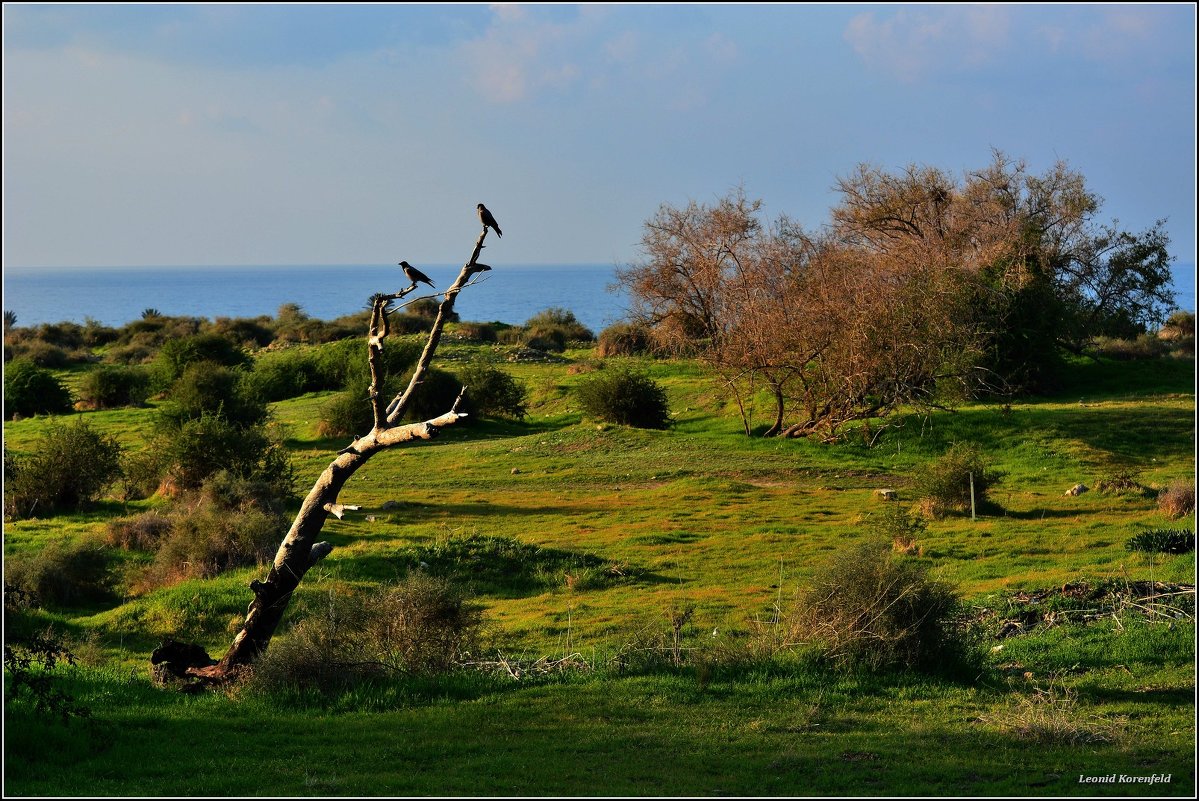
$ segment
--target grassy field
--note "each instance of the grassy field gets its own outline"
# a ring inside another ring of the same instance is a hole
[[[1194,362],[1073,363],[1058,396],[901,419],[871,447],[852,439],[838,445],[744,437],[734,410],[697,365],[680,361],[633,360],[667,389],[675,425],[668,431],[637,430],[583,419],[570,390],[595,364],[589,351],[569,351],[561,362],[506,365],[530,389],[530,415],[521,423],[483,421],[450,429],[430,443],[379,454],[349,482],[340,500],[363,509],[324,528],[335,551],[307,577],[288,616],[299,621],[336,585],[369,585],[401,575],[428,554],[484,540],[537,545],[517,575],[474,569],[451,574],[484,605],[489,659],[568,658],[579,669],[515,679],[501,670],[401,679],[336,695],[179,694],[150,685],[147,655],[165,635],[224,651],[251,596],[245,585],[263,571],[244,569],[136,594],[132,580],[149,556],[121,553],[126,580],[120,599],[81,608],[38,610],[40,620],[73,638],[86,660],[63,678],[94,715],[66,726],[39,718],[21,701],[6,705],[5,793],[23,795],[1194,795],[1194,620],[1170,621],[1127,610],[1084,624],[1075,619],[984,644],[988,660],[974,676],[870,675],[836,670],[796,656],[726,663],[715,656],[745,643],[748,624],[787,604],[824,560],[866,536],[864,521],[881,508],[874,490],[891,487],[910,506],[915,477],[954,442],[975,443],[1006,473],[986,514],[933,520],[920,538],[921,560],[979,610],[1007,611],[1017,590],[1033,592],[1075,583],[1194,582],[1194,555],[1146,557],[1125,550],[1127,538],[1145,529],[1194,525],[1165,519],[1148,493],[1063,495],[1067,488],[1125,471],[1150,488],[1194,476]],[[344,442],[317,436],[320,408],[330,393],[316,393],[272,405],[305,490]],[[54,537],[87,537],[113,518],[154,507],[152,501],[107,501],[93,512],[5,523],[5,558],[32,552]],[[671,611],[695,607],[681,637],[692,660],[638,670],[616,669],[612,656],[649,633],[669,632]],[[134,449],[144,443],[157,413],[151,408],[86,413],[90,421]],[[50,421],[34,418],[4,424],[6,449],[29,450]],[[1111,776],[1170,776],[1169,783],[1085,782]],[[441,367],[474,355],[472,346],[446,344]]]

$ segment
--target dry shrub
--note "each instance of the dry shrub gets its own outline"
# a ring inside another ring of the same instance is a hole
[[[1129,722],[1126,717],[1109,718],[1097,715],[1084,715],[1078,706],[1077,693],[1052,680],[1046,687],[1032,685],[1032,693],[1018,693],[1005,710],[995,714],[979,716],[982,722],[1020,739],[1046,744],[1064,744],[1073,745],[1115,742],[1122,738]]]
[[[160,543],[172,528],[172,522],[168,517],[152,511],[140,515],[112,520],[107,523],[105,531],[105,540],[108,545],[126,550],[136,550],[151,551],[156,550]]]
[[[1114,495],[1123,495],[1127,494],[1140,495],[1146,493],[1146,488],[1139,481],[1136,473],[1126,469],[1122,469],[1105,476],[1095,482],[1094,489],[1101,494]]]
[[[1177,519],[1193,513],[1195,509],[1195,486],[1193,482],[1181,478],[1173,482],[1158,495],[1158,509],[1165,515],[1171,519]]]
[[[395,673],[440,673],[457,667],[461,656],[476,647],[481,625],[481,611],[447,581],[415,571],[397,583],[384,585],[369,592],[356,592],[343,587],[333,587],[319,605],[285,635],[274,640],[269,650],[255,664],[251,685],[265,692],[307,687],[328,692]]]
[[[927,564],[891,553],[890,542],[872,541],[840,551],[813,576],[811,586],[800,594],[794,609],[784,620],[786,642],[808,644],[834,665],[847,667],[932,669],[958,665],[967,654],[965,639],[956,623],[957,595],[949,585],[929,577]]]
[[[287,529],[288,520],[280,515],[256,508],[229,510],[213,505],[206,505],[185,516],[175,517],[169,533],[162,537],[154,560],[146,577],[149,584],[159,586],[188,578],[209,578],[231,568],[260,564],[274,554]]]
[[[991,464],[977,445],[957,442],[944,455],[924,468],[917,477],[915,483],[917,492],[926,503],[923,507],[931,512],[931,517],[939,517],[950,511],[964,512],[971,508],[971,488],[972,482],[975,507],[981,510],[989,506],[987,495],[1002,476]]]
[[[94,538],[75,540],[64,538],[47,543],[35,553],[18,555],[4,560],[5,584],[34,596],[38,602],[64,606],[107,599],[111,596],[110,553],[102,542]]]

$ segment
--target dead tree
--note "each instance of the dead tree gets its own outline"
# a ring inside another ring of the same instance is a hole
[[[223,657],[217,662],[199,649],[180,648],[178,643],[155,650],[151,662],[177,677],[215,684],[230,680],[266,650],[298,585],[308,570],[333,549],[329,543],[316,540],[330,514],[340,518],[345,510],[355,508],[338,503],[338,497],[347,480],[375,454],[386,449],[419,440],[433,439],[441,429],[460,421],[466,414],[458,411],[465,387],[447,412],[425,422],[398,424],[435,355],[446,319],[450,317],[458,293],[470,283],[473,275],[491,268],[477,262],[489,229],[484,226],[469,260],[445,293],[429,336],[407,388],[388,403],[381,393],[384,379],[380,357],[388,332],[389,304],[416,290],[416,283],[394,294],[377,294],[372,297],[372,316],[367,342],[367,355],[371,378],[368,396],[373,412],[373,429],[340,451],[314,483],[277,552],[267,578],[249,583],[253,596],[242,628]]]

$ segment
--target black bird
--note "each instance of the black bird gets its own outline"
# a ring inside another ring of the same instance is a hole
[[[502,232],[495,219],[488,209],[480,202],[477,206],[479,217],[484,226],[492,228],[495,230],[498,236],[502,237]]]
[[[407,277],[414,285],[420,282],[425,283],[432,287],[436,285],[422,272],[405,261],[401,261],[399,264]]]

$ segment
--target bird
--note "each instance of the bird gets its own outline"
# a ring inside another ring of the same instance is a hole
[[[485,271],[489,271],[492,269],[490,265],[485,264],[476,262],[474,265],[474,271],[479,272]]]
[[[481,202],[477,206],[479,217],[485,227],[490,227],[494,229],[498,236],[502,237],[502,232],[495,219],[488,209]]]
[[[425,283],[432,287],[436,285],[422,272],[405,261],[400,261],[399,264],[407,277],[414,285],[420,282]]]

